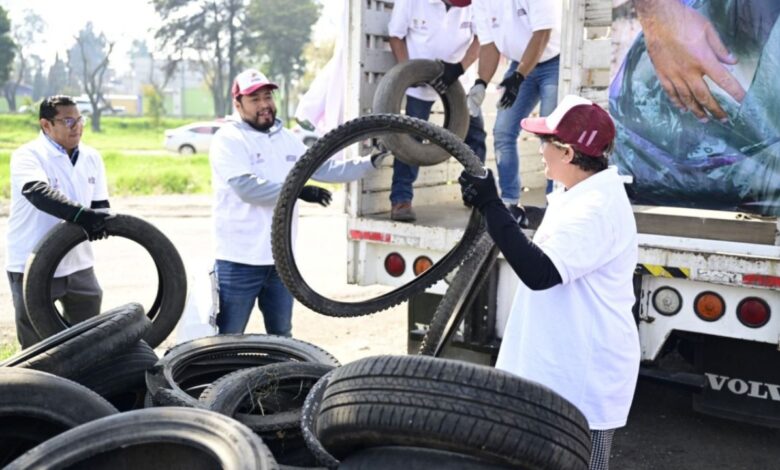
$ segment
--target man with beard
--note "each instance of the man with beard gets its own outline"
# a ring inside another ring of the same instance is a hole
[[[217,324],[220,334],[244,332],[255,301],[263,314],[266,333],[291,337],[292,296],[276,272],[271,249],[271,227],[274,208],[285,178],[296,162],[308,148],[277,120],[273,91],[278,87],[257,70],[249,69],[237,75],[232,87],[233,104],[235,112],[215,135],[209,154],[214,194],[213,214],[215,235],[216,272],[219,290],[219,310]],[[313,178],[321,181],[344,182],[359,179],[377,166],[382,155],[349,161],[328,161],[314,173]],[[308,185],[303,187],[299,199],[327,207],[331,200],[331,193],[324,188]],[[296,233],[297,217],[293,221],[292,233]]]

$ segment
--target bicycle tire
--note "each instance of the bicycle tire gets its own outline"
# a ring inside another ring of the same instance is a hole
[[[361,117],[347,122],[322,137],[300,158],[288,175],[282,188],[274,213],[272,227],[272,251],[277,271],[286,286],[297,300],[315,312],[334,317],[353,317],[370,314],[390,308],[421,292],[442,278],[470,253],[476,240],[484,230],[482,217],[478,210],[473,210],[461,240],[443,257],[426,271],[407,283],[390,292],[371,299],[355,302],[345,302],[332,300],[316,292],[303,278],[296,264],[292,248],[292,222],[296,202],[301,189],[317,169],[335,153],[354,143],[384,134],[403,132],[424,138],[446,150],[462,164],[468,173],[481,175],[485,171],[481,161],[465,143],[452,133],[426,121],[401,115],[380,114]]]

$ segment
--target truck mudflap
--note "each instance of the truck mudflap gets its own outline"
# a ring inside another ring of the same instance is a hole
[[[702,413],[745,422],[780,428],[780,351],[777,345],[704,335],[696,356],[696,369],[701,371],[707,381],[702,392],[693,396],[693,409]]]

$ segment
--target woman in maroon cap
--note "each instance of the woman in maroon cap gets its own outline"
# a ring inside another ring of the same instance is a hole
[[[548,195],[548,206],[543,220],[531,241],[526,237],[497,194],[496,184],[490,171],[482,178],[463,173],[460,178],[464,202],[478,208],[485,218],[489,233],[520,280],[499,353],[496,367],[548,386],[578,407],[587,418],[592,434],[591,469],[607,469],[613,431],[625,425],[637,380],[640,357],[638,334],[632,311],[635,298],[632,281],[638,253],[635,219],[622,183],[614,167],[608,167],[608,158],[615,136],[615,127],[609,115],[596,104],[576,96],[567,96],[547,118],[523,119],[522,128],[540,137],[546,178],[559,182],[562,187]]]

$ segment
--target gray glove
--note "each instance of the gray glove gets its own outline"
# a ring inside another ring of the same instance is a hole
[[[382,162],[390,155],[390,151],[385,148],[382,143],[375,144],[373,153],[370,156],[370,160],[373,167],[377,169],[381,166]]]
[[[473,117],[478,117],[481,113],[481,106],[485,98],[486,82],[480,79],[477,79],[469,91],[467,98],[467,103],[469,114]]]

